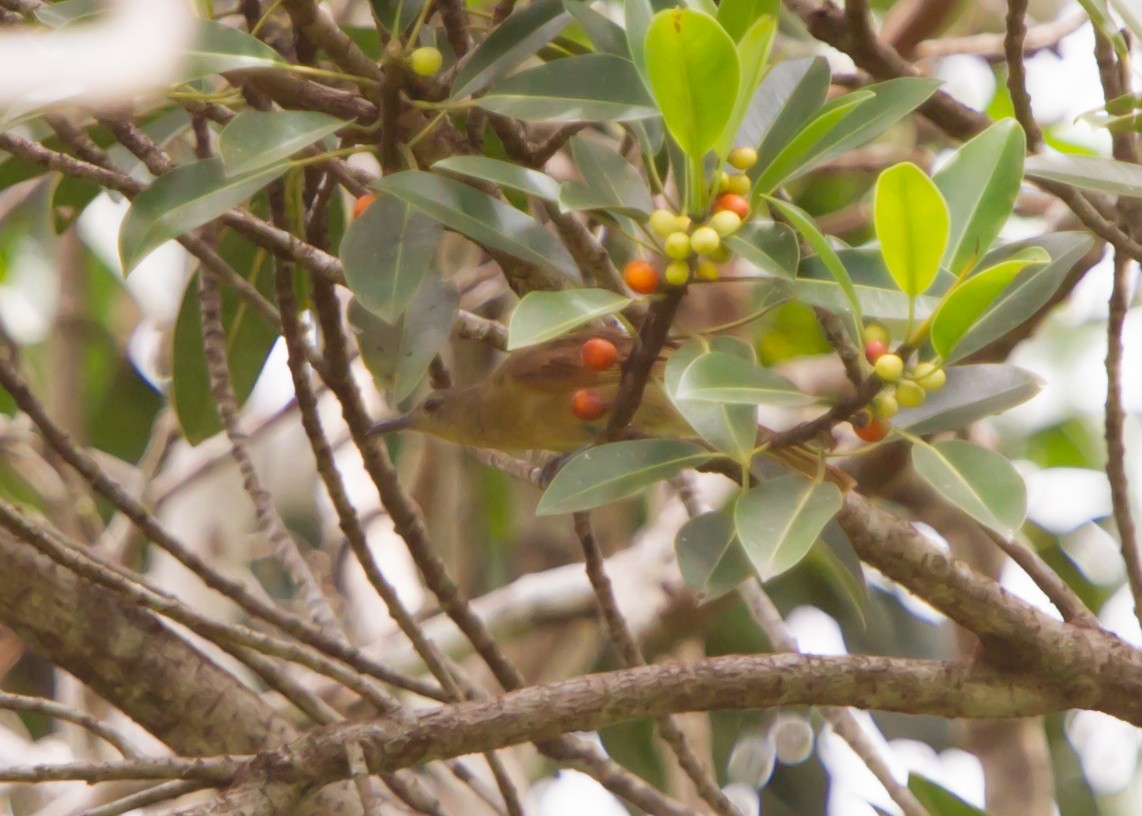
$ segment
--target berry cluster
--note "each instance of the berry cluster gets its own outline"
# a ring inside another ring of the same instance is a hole
[[[885,384],[885,388],[874,397],[869,408],[858,412],[851,420],[855,433],[863,440],[873,442],[882,440],[888,433],[887,422],[902,408],[915,408],[923,404],[929,391],[936,392],[946,384],[946,372],[931,361],[907,365],[903,357],[889,351],[890,336],[886,327],[878,323],[870,323],[865,329],[865,357],[873,367],[873,371]]]
[[[618,353],[614,343],[602,338],[591,338],[584,342],[580,351],[580,358],[584,367],[596,371],[604,371],[612,367],[617,363]],[[607,411],[607,405],[600,395],[589,389],[579,389],[572,395],[571,406],[573,414],[579,419],[585,421],[592,421],[600,418]]]
[[[719,278],[718,265],[729,260],[733,253],[721,242],[739,229],[749,215],[750,206],[745,194],[749,192],[750,181],[743,171],[729,175],[720,172],[718,179],[719,195],[712,206],[710,215],[704,223],[695,227],[689,214],[677,214],[665,209],[658,209],[651,214],[648,225],[651,232],[661,240],[662,251],[668,260],[661,277],[669,286],[685,286],[694,277],[701,280],[713,281]],[[640,258],[628,263],[624,269],[624,279],[632,290],[641,294],[650,294],[658,290],[660,276],[654,265]],[[731,151],[727,160],[732,167],[740,171],[747,170],[757,162],[757,150],[742,147]]]

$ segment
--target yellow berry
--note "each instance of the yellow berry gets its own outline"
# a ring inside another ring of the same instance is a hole
[[[904,370],[904,364],[902,359],[896,354],[883,354],[875,361],[874,368],[875,372],[884,382],[894,382],[900,379]]]
[[[694,252],[707,255],[712,252],[718,249],[721,244],[720,236],[714,229],[708,226],[704,226],[695,230],[689,241],[690,246]]]
[[[871,407],[874,415],[881,420],[886,420],[890,419],[898,413],[900,405],[895,395],[890,390],[886,390],[879,393],[873,398]]]
[[[684,260],[691,255],[691,238],[684,232],[678,231],[672,233],[666,237],[664,244],[665,253],[670,257],[677,260]]]
[[[682,286],[688,283],[690,275],[690,271],[688,263],[683,260],[675,260],[665,266],[664,277],[667,283],[674,286]]]
[[[908,408],[912,408],[919,407],[925,401],[926,393],[924,388],[913,382],[905,380],[897,384],[895,393],[896,399],[901,407]]]
[[[673,213],[665,209],[657,209],[651,215],[649,221],[649,226],[652,232],[658,236],[664,238],[678,230],[678,217]]]
[[[891,342],[891,336],[888,329],[884,324],[875,321],[871,321],[864,328],[864,338],[866,342],[875,341],[879,341],[888,346]]]
[[[911,373],[911,378],[920,386],[929,391],[938,391],[946,384],[946,372],[941,368],[937,368],[933,363],[919,363]]]
[[[719,277],[719,271],[716,263],[710,260],[700,260],[696,267],[696,276],[702,280],[716,281]]]
[[[409,63],[414,73],[423,76],[431,76],[437,73],[441,68],[443,61],[442,53],[434,47],[422,47],[413,50],[409,56]]]
[[[758,154],[755,149],[747,147],[734,148],[729,154],[728,159],[729,164],[736,169],[744,171],[749,169],[755,165],[758,159]]]
[[[745,196],[749,193],[752,183],[748,176],[744,174],[735,174],[728,177],[727,185],[727,189],[723,191]]]
[[[676,215],[676,229],[682,232],[688,232],[691,225],[691,220],[690,216],[683,214]]]
[[[719,193],[729,192],[729,186],[733,177],[723,171],[718,171],[715,176],[716,184],[716,188]]]
[[[741,217],[735,212],[728,210],[722,210],[713,214],[708,222],[709,226],[722,238],[727,237],[737,231],[740,227],[742,223]]]

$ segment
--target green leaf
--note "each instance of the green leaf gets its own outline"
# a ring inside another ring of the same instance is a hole
[[[646,36],[655,12],[648,0],[626,0],[623,4],[624,18],[624,26],[631,58],[647,90],[652,92],[652,88],[648,74],[645,55]]]
[[[775,19],[780,14],[781,4],[775,0],[721,0],[717,10],[717,20],[736,43],[742,41],[747,32],[763,17],[767,15]]]
[[[283,111],[267,112],[250,110],[239,113],[221,131],[218,142],[218,151],[227,175],[234,176],[255,171],[289,157],[342,128],[347,122],[321,113],[305,111]]]
[[[980,523],[1007,538],[1013,537],[1026,517],[1026,490],[1022,479],[1009,460],[1000,454],[961,440],[947,440],[930,445],[918,440],[912,447],[912,464],[917,473],[938,491],[941,496]]]
[[[747,222],[735,233],[724,240],[726,247],[757,267],[764,272],[786,278],[796,277],[800,255],[800,251],[795,233],[788,226],[774,222],[767,222],[755,218]]]
[[[625,59],[605,54],[589,54],[560,59],[517,73],[499,83],[486,95],[475,101],[478,106],[492,112],[528,121],[547,122],[610,121],[631,121],[656,116],[657,112],[632,63]]]
[[[1014,119],[1007,119],[997,122],[956,150],[951,159],[931,177],[947,202],[950,219],[950,239],[943,258],[943,265],[957,275],[980,258],[994,240],[1012,212],[1022,179],[1026,142],[1023,130]]]
[[[1041,266],[1050,262],[1050,256],[1042,248],[1035,247],[1021,251],[1011,258],[977,273],[955,286],[944,299],[933,320],[930,332],[930,340],[936,352],[945,360],[949,358],[954,347],[997,299],[1021,271],[1029,266]]]
[[[514,190],[540,199],[553,202],[557,201],[559,193],[559,183],[546,173],[522,167],[513,163],[483,156],[452,156],[435,162],[432,166],[432,170],[441,171],[495,184],[504,189]]]
[[[567,26],[571,18],[564,10],[561,0],[535,0],[526,6],[510,14],[463,63],[453,84],[452,99],[459,99],[477,93],[533,55]]]
[[[355,299],[350,304],[348,315],[364,362],[379,388],[388,392],[394,402],[400,402],[412,394],[423,379],[432,359],[451,334],[460,298],[454,287],[442,280],[433,270],[425,277],[403,316],[394,323],[384,321],[365,308]]]
[[[775,16],[765,16],[752,25],[736,45],[741,74],[733,110],[716,146],[717,155],[725,157],[736,145],[738,133],[750,107],[750,103],[767,70],[770,51],[776,33],[777,21]],[[756,143],[750,143],[743,146],[752,146]]]
[[[740,78],[740,67],[734,43],[716,20],[702,13],[687,9],[672,9],[655,14],[647,33],[645,54],[648,76],[667,128],[681,149],[694,160],[700,160],[717,142],[733,112]]]
[[[124,273],[128,273],[152,251],[165,242],[205,224],[242,203],[283,173],[289,166],[284,162],[246,174],[227,177],[221,159],[211,158],[175,168],[159,177],[136,197],[125,216],[120,229],[119,250]]]
[[[677,533],[675,539],[675,551],[680,571],[687,586],[707,600],[717,599],[731,591],[739,584],[753,574],[753,567],[736,536],[733,518],[727,512],[707,512],[690,519]]]
[[[1042,380],[1035,375],[1012,365],[1000,364],[982,364],[949,367],[946,371],[947,379],[945,386],[938,391],[929,393],[924,403],[918,408],[901,410],[892,421],[893,426],[917,435],[924,435],[961,429],[985,417],[1001,413],[1034,397],[1042,389]]]
[[[762,171],[755,182],[752,198],[755,205],[763,194],[768,194],[820,152],[824,139],[842,124],[858,107],[874,98],[872,92],[856,91],[827,103],[784,147]]]
[[[611,54],[627,60],[632,58],[626,38],[626,32],[617,24],[581,0],[563,0],[565,9],[575,18],[599,53]]]
[[[749,172],[750,178],[755,180],[794,136],[812,117],[825,101],[831,77],[827,63],[820,56],[782,61],[771,69],[753,97],[735,142],[741,145],[758,145],[759,161]]]
[[[594,139],[583,136],[575,136],[570,141],[574,165],[585,181],[567,181],[560,188],[560,204],[566,210],[609,209],[640,219],[648,215],[652,208],[650,193],[642,177],[629,162],[617,153]]]
[[[851,278],[835,252],[809,215],[795,205],[765,195],[764,200],[787,220],[802,235],[819,257],[846,296],[849,307],[849,330],[854,341],[860,343],[863,335],[861,306]]]
[[[560,469],[540,500],[535,514],[542,516],[576,512],[615,502],[633,495],[653,484],[670,477],[686,467],[695,466],[710,459],[711,454],[695,443],[668,439],[645,439],[612,443],[590,448],[573,457]]]
[[[938,305],[937,299],[924,296],[912,300],[897,289],[855,284],[854,289],[863,317],[877,319],[891,324],[899,323],[902,332],[910,311],[915,319],[924,319],[935,311]],[[799,300],[812,306],[818,306],[839,314],[846,313],[851,307],[848,296],[842,288],[832,280],[820,280],[801,277],[793,281],[771,280],[766,282],[791,299]]]
[[[699,357],[687,367],[677,387],[677,398],[684,400],[696,400],[749,405],[802,406],[813,403],[813,399],[800,392],[792,383],[780,375],[736,355],[713,351]]]
[[[198,21],[198,32],[195,42],[187,52],[180,74],[181,82],[187,82],[214,74],[240,70],[277,68],[286,64],[283,58],[271,47],[241,30],[212,20]]]
[[[442,232],[439,222],[412,208],[408,202],[389,195],[382,195],[353,222],[346,231],[340,249],[347,284],[362,306],[387,322],[395,322],[404,312],[431,267]]]
[[[901,290],[912,297],[923,294],[936,279],[948,240],[949,218],[947,206],[937,188],[918,166],[905,161],[883,171],[877,181],[874,199],[874,224],[887,268]]]
[[[389,35],[399,36],[417,17],[425,0],[370,0],[370,4],[377,20]]]
[[[1027,157],[1024,167],[1027,176],[1071,185],[1089,191],[1134,197],[1142,197],[1142,166],[1107,158],[1069,154],[1044,154]]]
[[[1093,245],[1093,238],[1084,232],[1063,232],[1040,236],[1035,239],[1054,259],[1044,267],[1030,267],[1019,273],[1015,280],[987,309],[978,319],[973,327],[956,346],[948,361],[952,362],[970,355],[1016,328],[1046,305],[1078,261],[1090,251]],[[982,265],[997,262],[1020,248],[1018,244],[983,258]]]
[[[572,281],[579,282],[580,276],[576,264],[562,244],[538,222],[513,207],[461,182],[421,171],[404,171],[381,178],[374,186],[380,192],[388,192],[408,202],[451,229],[465,235],[478,243],[501,250],[517,258],[562,274]]]
[[[827,523],[841,508],[843,501],[839,488],[830,482],[815,483],[800,476],[791,474],[766,480],[741,495],[736,504],[734,513],[735,527],[747,555],[761,579],[766,581],[795,566],[808,552]]]
[[[191,277],[185,290],[172,337],[171,384],[170,400],[184,437],[190,445],[195,445],[221,431],[222,427],[211,393],[211,385],[204,352],[199,304],[198,273]],[[279,331],[238,297],[230,287],[221,287],[222,320],[227,336],[227,359],[233,388],[239,408],[243,405],[254,387]],[[233,233],[225,233],[218,249],[223,257],[272,301],[274,294],[273,271],[266,254]]]
[[[756,354],[747,343],[732,337],[713,337],[705,344],[694,341],[687,343],[670,355],[664,371],[664,388],[674,405],[695,431],[715,448],[740,461],[746,458],[756,445],[757,435],[757,421],[756,410],[753,406],[681,399],[678,395],[679,386],[689,366],[709,350],[728,356],[732,355],[752,365],[756,364]]]
[[[37,21],[53,28],[58,28],[87,17],[93,17],[99,15],[104,11],[105,3],[101,0],[62,0],[64,1],[40,5],[34,10],[34,16]]]
[[[933,816],[989,816],[986,812],[972,805],[933,781],[914,772],[910,772],[908,778],[908,788],[916,797],[927,812]]]
[[[631,303],[631,299],[606,290],[589,288],[549,292],[537,291],[526,294],[515,308],[508,326],[508,351],[540,343],[556,338],[584,324],[624,309]]]
[[[1094,27],[1098,30],[1100,34],[1111,42],[1117,55],[1122,58],[1127,55],[1128,47],[1118,24],[1110,13],[1107,4],[1102,0],[1079,0],[1080,5],[1090,18]]]

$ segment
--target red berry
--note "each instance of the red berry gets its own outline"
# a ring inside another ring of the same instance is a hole
[[[595,392],[585,389],[574,392],[571,402],[572,411],[577,418],[584,421],[592,421],[600,418],[606,412],[606,406],[602,398]]]
[[[744,197],[734,193],[727,193],[718,197],[714,205],[714,212],[725,210],[733,212],[739,216],[743,221],[747,218],[749,211],[749,201]]]
[[[865,356],[869,363],[875,363],[878,358],[887,353],[889,349],[887,343],[878,339],[868,340],[865,347]]]
[[[592,370],[603,371],[612,367],[616,362],[618,353],[614,344],[606,339],[598,338],[593,338],[586,341],[581,348],[581,359],[584,366]]]
[[[353,215],[354,219],[359,218],[361,215],[377,198],[376,194],[369,193],[356,200],[353,211]]]
[[[851,424],[856,435],[861,439],[867,442],[877,442],[882,440],[888,435],[889,427],[884,423],[877,419],[867,410],[862,410],[851,418]]]
[[[629,288],[639,294],[651,294],[658,290],[659,282],[659,275],[656,269],[650,262],[640,259],[636,259],[627,263],[623,271],[624,280]]]

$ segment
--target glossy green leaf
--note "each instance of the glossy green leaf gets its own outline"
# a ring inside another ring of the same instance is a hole
[[[241,30],[216,21],[203,19],[198,22],[198,32],[194,43],[187,52],[179,75],[182,83],[214,74],[240,70],[277,68],[285,64],[283,58],[271,47]]]
[[[1013,283],[990,305],[956,346],[948,360],[952,362],[970,355],[1016,328],[1046,305],[1078,261],[1090,251],[1094,243],[1090,234],[1076,232],[1061,232],[1036,237],[1035,243],[1041,245],[1054,259],[1044,267],[1030,267],[1019,273]],[[999,262],[1020,247],[1016,245],[985,257],[981,264]]]
[[[781,277],[792,278],[796,276],[800,255],[800,251],[795,233],[787,225],[753,219],[741,227],[738,231],[724,240],[726,247],[764,272]]]
[[[789,381],[775,372],[732,354],[713,351],[698,357],[686,369],[677,387],[677,398],[684,400],[696,400],[751,405],[799,406],[810,404],[814,401],[801,392]]]
[[[483,156],[452,156],[435,162],[432,166],[433,170],[441,171],[495,184],[503,189],[514,190],[544,200],[555,202],[558,198],[560,183],[545,173],[526,168],[510,162]]]
[[[764,16],[768,15],[775,20],[781,11],[781,4],[776,0],[720,0],[717,11],[717,19],[734,41],[740,42],[748,31]]]
[[[902,291],[913,297],[924,293],[936,279],[948,240],[949,218],[947,206],[937,188],[922,170],[910,162],[903,162],[883,171],[877,181],[874,199],[874,224],[888,270]]]
[[[398,36],[415,21],[425,0],[369,0],[376,19],[388,34]]]
[[[221,431],[222,427],[211,393],[211,387],[203,345],[198,289],[198,275],[194,274],[187,284],[174,328],[172,347],[170,400],[184,437],[192,446]],[[227,336],[227,360],[234,392],[239,407],[245,403],[280,332],[237,296],[230,287],[221,287],[222,320]],[[223,257],[266,296],[272,300],[274,289],[272,266],[265,252],[257,249],[235,234],[227,233],[222,239],[219,250]]]
[[[402,317],[392,324],[378,317],[354,299],[350,304],[348,318],[355,335],[364,363],[380,389],[388,392],[393,402],[400,402],[412,394],[423,379],[433,358],[451,334],[459,303],[459,296],[455,288],[433,271],[425,277]]]
[[[762,171],[755,181],[752,198],[754,205],[762,195],[771,192],[819,153],[825,138],[836,129],[842,127],[846,119],[860,106],[874,98],[872,92],[856,91],[827,103],[782,149]]]
[[[733,112],[740,79],[740,67],[734,43],[716,20],[703,13],[687,9],[672,9],[655,15],[647,32],[645,55],[648,76],[667,128],[681,149],[694,160],[699,160],[716,144]]]
[[[680,571],[687,586],[708,601],[723,596],[753,574],[753,567],[737,538],[732,516],[725,512],[707,512],[690,519],[677,533],[675,539],[675,551]]]
[[[394,196],[382,195],[351,224],[345,234],[340,249],[346,282],[362,306],[386,321],[395,322],[403,313],[431,267],[442,233],[439,222],[416,210],[407,202]]]
[[[625,32],[621,27],[604,15],[592,8],[583,0],[563,0],[564,6],[580,25],[599,53],[609,54],[630,60],[631,56]]]
[[[948,294],[934,317],[930,333],[930,340],[936,352],[944,359],[948,359],[954,347],[1014,280],[1021,271],[1030,266],[1043,266],[1052,259],[1042,248],[1035,247],[1021,251],[1009,259],[976,273],[953,288]]]
[[[648,215],[653,207],[647,185],[637,170],[623,157],[597,140],[584,136],[574,136],[570,142],[575,166],[584,181],[567,181],[560,188],[560,204],[566,210],[608,209],[641,219]]]
[[[664,373],[664,388],[674,405],[695,431],[715,448],[731,456],[736,460],[743,460],[757,444],[757,423],[756,408],[751,406],[683,399],[678,396],[679,387],[687,369],[696,359],[710,351],[729,356],[735,356],[750,365],[756,365],[756,356],[751,346],[740,340],[730,337],[713,337],[705,344],[694,341],[685,344],[669,357]]]
[[[442,223],[446,227],[465,235],[478,243],[501,250],[517,258],[560,273],[576,283],[580,280],[578,268],[564,246],[538,222],[513,207],[461,182],[421,171],[405,171],[383,177],[375,185],[378,191],[390,193],[406,201]]]
[[[769,206],[778,212],[798,231],[817,254],[845,295],[849,305],[848,316],[850,333],[854,340],[859,343],[862,336],[862,311],[853,282],[846,269],[834,251],[809,215],[795,205],[766,195],[764,199]]]
[[[711,454],[695,443],[668,439],[644,439],[612,443],[590,448],[573,457],[560,469],[542,497],[536,511],[536,515],[551,515],[576,512],[615,502],[633,495],[649,486],[672,476],[684,468],[695,466],[708,460]]]
[[[105,10],[106,4],[101,0],[62,0],[62,2],[40,4],[33,13],[37,21],[53,28],[58,28],[85,18],[98,16]]]
[[[913,793],[930,816],[988,816],[987,812],[972,805],[945,788],[921,775],[910,771],[908,778],[908,788]]]
[[[654,14],[654,10],[648,0],[626,0],[623,4],[624,24],[627,40],[627,44],[632,60],[647,90],[651,91],[652,87],[647,72],[645,53],[646,36]]]
[[[754,23],[741,37],[736,46],[741,73],[732,113],[716,145],[717,155],[724,157],[736,146],[739,130],[749,110],[750,103],[768,68],[768,59],[777,28],[776,16],[765,16]],[[740,146],[755,146],[752,142]]]
[[[915,319],[923,319],[936,311],[938,300],[923,295],[913,301],[897,289],[855,284],[853,288],[864,318],[874,318],[891,324],[899,323],[902,331],[908,317],[911,303],[912,314]],[[776,289],[791,298],[841,314],[846,312],[851,308],[848,296],[842,288],[832,280],[807,279],[802,277],[792,281],[776,280],[770,282]]]
[[[540,343],[556,338],[584,324],[624,309],[631,303],[631,299],[607,290],[599,289],[572,289],[554,292],[536,291],[527,293],[516,307],[508,324],[508,349],[513,350]]]
[[[1012,212],[1022,179],[1026,140],[1023,130],[1014,119],[1004,119],[994,124],[956,150],[951,159],[934,174],[932,179],[947,202],[950,219],[950,239],[943,258],[943,265],[957,275],[970,265],[974,265],[995,239]]]
[[[759,161],[748,173],[754,181],[805,124],[810,120],[825,101],[831,77],[828,65],[822,57],[809,57],[782,61],[773,67],[753,96],[737,137],[736,145],[758,145]]]
[[[917,473],[939,492],[941,496],[979,522],[1005,537],[1014,536],[1026,517],[1026,489],[1021,477],[1007,458],[998,453],[961,440],[947,440],[930,445],[917,440],[912,449],[912,464]]]
[[[841,508],[843,502],[840,490],[830,482],[815,483],[801,476],[791,474],[766,480],[741,495],[736,504],[734,514],[735,528],[746,553],[760,578],[766,581],[790,569],[805,557],[825,526]]]
[[[918,435],[926,435],[944,431],[958,430],[986,417],[998,414],[1027,401],[1040,392],[1043,383],[1039,377],[1015,366],[1003,364],[958,365],[947,369],[947,380],[944,387],[938,391],[928,393],[926,400],[919,408],[901,410],[891,422],[894,426]]]
[[[1026,159],[1024,167],[1027,176],[1071,185],[1088,191],[1133,197],[1142,197],[1142,166],[1108,158],[1067,154],[1042,154],[1030,156]]]
[[[627,60],[607,54],[589,54],[555,60],[518,73],[500,82],[486,95],[475,101],[478,106],[492,112],[528,121],[547,122],[610,121],[631,121],[656,116],[657,112],[632,63]]]
[[[227,177],[221,159],[211,158],[179,167],[159,177],[135,198],[121,225],[119,239],[119,251],[124,273],[128,273],[152,251],[165,242],[205,224],[241,204],[284,172],[288,165],[284,162],[246,174]]]
[[[342,128],[346,122],[324,114],[310,111],[280,111],[268,112],[251,110],[239,113],[221,131],[218,142],[218,152],[228,175],[233,176],[255,171],[285,159]]]
[[[1103,0],[1079,0],[1080,5],[1090,18],[1093,25],[1101,35],[1111,42],[1117,55],[1121,58],[1125,58],[1129,49],[1118,23],[1110,13],[1107,3]]]
[[[564,10],[561,0],[536,0],[510,14],[463,63],[454,81],[451,98],[458,99],[477,93],[533,55],[567,26],[572,18]]]

